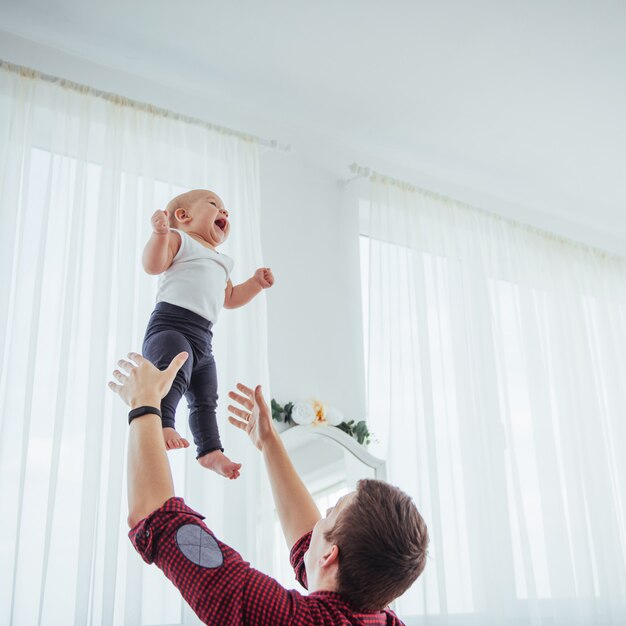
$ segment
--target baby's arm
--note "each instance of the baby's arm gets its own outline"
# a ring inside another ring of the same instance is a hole
[[[264,289],[270,288],[274,283],[274,278],[270,268],[259,268],[252,277],[243,283],[233,286],[232,282],[228,280],[225,293],[224,308],[231,309],[241,307],[249,302]]]
[[[173,260],[180,246],[180,236],[176,232],[171,232],[169,226],[168,215],[166,211],[157,210],[153,215],[151,219],[153,232],[144,249],[142,259],[144,270],[149,274],[160,274],[171,266]]]

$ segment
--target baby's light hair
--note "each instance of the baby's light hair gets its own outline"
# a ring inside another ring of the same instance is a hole
[[[175,211],[179,208],[188,209],[193,204],[195,199],[200,195],[201,196],[207,194],[208,190],[196,189],[178,195],[169,201],[166,207],[166,211],[168,212],[170,228],[179,228],[179,223],[175,216]]]

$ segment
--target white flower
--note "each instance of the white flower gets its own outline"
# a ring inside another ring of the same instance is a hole
[[[314,410],[310,403],[304,402],[298,402],[293,405],[291,414],[291,418],[296,424],[303,425],[310,424],[317,418]]]
[[[334,407],[328,407],[326,412],[325,421],[329,424],[333,426],[337,426],[344,421],[344,416],[341,411]]]

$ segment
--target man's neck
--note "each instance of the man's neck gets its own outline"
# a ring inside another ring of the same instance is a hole
[[[324,591],[329,592],[337,592],[338,587],[335,573],[329,573],[325,575],[313,576],[311,581],[307,579],[309,593]]]

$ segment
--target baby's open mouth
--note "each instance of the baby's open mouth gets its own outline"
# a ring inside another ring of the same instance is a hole
[[[215,220],[215,224],[220,230],[225,231],[227,220],[224,218],[219,218]]]

